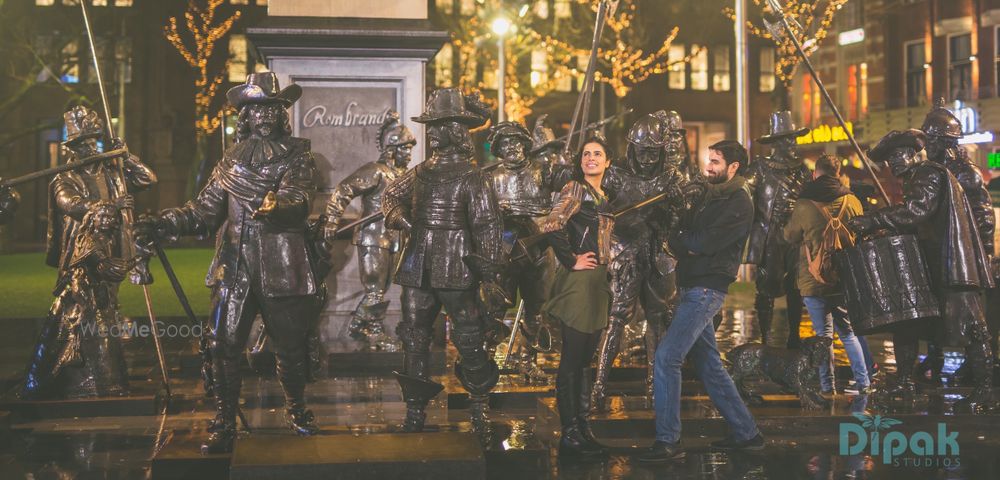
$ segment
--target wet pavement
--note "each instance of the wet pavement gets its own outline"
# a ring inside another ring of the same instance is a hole
[[[653,440],[650,402],[644,395],[640,357],[626,354],[619,363],[609,411],[592,417],[595,433],[613,449],[608,461],[594,464],[561,464],[556,455],[558,420],[554,415],[552,385],[523,386],[518,375],[505,375],[492,400],[492,435],[483,436],[487,478],[674,479],[826,479],[856,478],[885,479],[1000,479],[1000,415],[976,416],[965,414],[954,405],[970,392],[962,387],[929,390],[905,405],[882,405],[873,398],[837,394],[828,410],[804,410],[795,397],[773,386],[762,386],[763,401],[750,407],[767,438],[766,450],[754,454],[710,452],[708,442],[724,435],[724,424],[699,383],[690,375],[682,385],[685,458],[665,466],[642,466],[633,458]],[[166,339],[165,345],[171,366],[173,396],[164,415],[120,415],[111,408],[91,417],[61,418],[12,418],[9,431],[0,423],[0,479],[116,479],[153,478],[153,458],[168,452],[201,462],[195,450],[214,412],[211,399],[204,398],[196,372],[197,359],[191,340]],[[322,427],[321,435],[367,436],[396,432],[406,410],[396,383],[389,374],[360,377],[328,377],[308,387],[308,401]],[[908,450],[889,459],[868,449],[851,455],[839,453],[839,424],[877,422],[876,416],[900,420],[903,425],[870,429],[885,436],[896,430],[907,437],[923,431],[935,434],[934,427],[941,421],[960,434],[960,455],[917,455]],[[288,433],[284,425],[281,390],[275,378],[248,374],[243,385],[243,409],[254,437],[273,437],[277,445]],[[462,390],[451,376],[440,376],[447,389],[428,405],[428,431],[469,432],[471,428]],[[0,340],[0,372],[7,376],[6,389],[14,386],[11,377],[22,368],[33,341],[33,326],[22,321]],[[136,338],[126,341],[132,381],[136,391],[158,393],[159,376],[149,339]],[[759,338],[752,312],[728,307],[716,336],[721,350]],[[890,337],[874,336],[867,339],[884,373],[894,370]],[[840,390],[847,386],[846,359],[841,345],[836,348]],[[773,339],[784,343],[783,312],[777,311]],[[225,473],[206,467],[190,478],[225,478]],[[963,361],[959,355],[948,354],[945,373],[951,373]],[[557,357],[550,355],[541,364],[551,372]],[[801,323],[801,337],[812,335],[807,319]],[[447,373],[455,354],[450,352]]]

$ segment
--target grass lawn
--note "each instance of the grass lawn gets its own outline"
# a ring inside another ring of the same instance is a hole
[[[0,255],[0,318],[36,318],[45,316],[53,300],[52,292],[57,276],[57,269],[46,266],[43,253]],[[208,314],[210,305],[209,290],[204,284],[204,279],[213,254],[212,249],[167,249],[166,253],[196,314],[200,316]],[[149,287],[156,316],[185,316],[184,312],[158,259],[154,258],[149,263],[155,282]],[[131,284],[127,280],[121,284],[120,298],[123,314],[130,316],[147,316],[146,308],[141,287]]]

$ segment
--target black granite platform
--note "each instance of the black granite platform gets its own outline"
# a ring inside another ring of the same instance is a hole
[[[203,437],[186,433],[182,433],[169,438],[160,450],[154,454],[151,463],[151,480],[181,480],[195,478],[228,478],[231,455],[225,454],[201,455],[200,448]]]
[[[61,400],[38,400],[30,401],[8,398],[0,401],[0,410],[9,411],[16,419],[39,419],[85,417],[142,416],[156,415],[161,404],[162,399],[159,395],[146,393],[122,397],[105,397]]]
[[[461,432],[440,432],[415,434],[334,435],[302,437],[255,435],[237,440],[230,468],[230,480],[264,480],[293,478],[299,480],[324,479],[408,479],[423,478],[446,479],[485,479],[486,465],[485,455],[475,435]]]

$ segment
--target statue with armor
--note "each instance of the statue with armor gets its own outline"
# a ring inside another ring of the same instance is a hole
[[[637,306],[641,305],[646,321],[645,335],[649,370],[647,377],[647,391],[652,389],[652,355],[658,340],[665,331],[673,315],[671,301],[676,292],[674,263],[666,244],[671,219],[683,198],[680,194],[670,196],[671,200],[638,210],[616,219],[610,268],[612,300],[608,326],[599,346],[597,367],[590,405],[599,411],[606,408],[606,385],[609,373],[618,354],[626,325],[634,318]],[[679,186],[680,177],[678,172],[666,167],[663,132],[666,130],[658,114],[651,114],[637,120],[628,133],[628,143],[625,166],[611,166],[605,176],[604,186],[614,200],[614,208],[634,204],[669,186]]]
[[[103,265],[98,276],[93,269],[81,268],[82,262],[94,262],[93,258],[80,255],[76,250],[82,245],[93,245],[79,238],[84,231],[84,221],[96,205],[109,202],[119,209],[134,207],[132,195],[116,197],[120,178],[112,165],[101,162],[58,174],[49,185],[48,226],[46,264],[59,270],[55,291],[56,299],[36,344],[22,393],[22,397],[115,395],[128,393],[123,361],[118,338],[97,339],[79,338],[81,350],[63,349],[72,325],[118,326],[124,321],[119,312],[118,287],[123,277],[124,262],[132,259],[121,259],[124,239],[121,225],[100,227],[100,234],[93,234],[93,228],[85,232],[95,238],[113,235],[115,240],[101,247],[102,256],[106,248],[108,258],[97,262]],[[97,140],[104,135],[103,123],[96,112],[83,106],[75,106],[64,114],[67,138],[63,144],[68,163],[100,153]],[[126,191],[130,193],[145,190],[156,184],[156,175],[134,155],[129,154],[122,159]],[[65,373],[75,378],[61,390],[53,384],[66,359],[57,357],[61,352],[69,352],[71,357],[82,358],[86,365],[79,371]],[[98,297],[87,299],[77,298],[88,293],[99,292]],[[92,365],[93,362],[108,362],[102,366]],[[96,357],[87,358],[88,352],[96,353]]]
[[[564,141],[556,139],[554,132],[546,123],[548,114],[542,114],[537,118],[532,132],[530,150],[528,154],[534,160],[550,166],[557,165],[572,165],[571,160],[566,158],[563,154],[565,143]]]
[[[456,376],[472,397],[470,407],[474,426],[479,432],[487,428],[488,395],[499,379],[499,369],[485,349],[484,315],[480,301],[489,309],[506,298],[498,286],[503,263],[501,243],[502,225],[500,211],[486,175],[473,164],[475,151],[470,130],[486,123],[491,113],[477,96],[464,96],[455,88],[433,90],[428,99],[424,113],[412,120],[426,125],[430,158],[404,174],[385,190],[383,201],[386,225],[390,228],[408,231],[409,235],[394,281],[403,287],[401,296],[402,318],[396,334],[404,346],[404,370],[396,373],[408,409],[402,429],[409,432],[423,431],[426,405],[444,387],[429,379],[428,363],[434,323],[443,306],[450,316],[452,329],[450,337],[460,356],[455,365]]]
[[[0,225],[3,225],[9,222],[13,217],[20,203],[20,194],[12,187],[6,186],[8,187],[0,187]]]
[[[994,236],[996,219],[993,209],[991,197],[981,172],[969,156],[967,150],[957,143],[963,136],[961,123],[957,117],[945,107],[945,99],[939,99],[932,110],[926,116],[921,129],[926,135],[925,151],[929,160],[944,166],[955,176],[961,186],[975,218],[975,222],[988,264],[992,263],[994,253]],[[931,343],[928,347],[928,354],[920,369],[921,373],[930,369],[932,383],[940,385],[940,376],[944,363],[944,352],[938,345]],[[987,317],[993,352],[997,349],[997,332],[1000,328],[1000,318]],[[965,362],[955,374],[956,377],[965,377],[971,363]]]
[[[696,159],[691,156],[688,147],[686,132],[680,114],[675,111],[665,111],[661,110],[654,113],[660,119],[664,130],[663,132],[665,156],[665,168],[678,171],[685,180],[692,180],[701,177],[701,172]]]
[[[316,267],[320,262],[307,220],[316,186],[314,158],[308,140],[291,136],[287,109],[302,95],[298,84],[280,90],[277,76],[273,71],[249,74],[246,82],[227,91],[228,102],[239,111],[238,126],[240,141],[226,150],[200,194],[182,207],[165,209],[157,215],[144,216],[137,224],[137,237],[171,240],[188,235],[217,235],[215,255],[205,281],[212,290],[212,306],[206,333],[211,356],[216,405],[216,418],[208,438],[201,447],[203,453],[231,452],[236,432],[236,421],[241,387],[240,354],[244,351],[255,316],[260,314],[268,336],[273,341],[278,377],[284,391],[287,423],[298,435],[312,435],[318,431],[312,412],[304,405],[308,366],[307,341],[325,299],[325,286]]]
[[[992,408],[992,366],[993,360],[985,318],[982,290],[994,287],[973,210],[958,180],[946,167],[921,155],[927,141],[925,133],[917,129],[904,132],[889,132],[869,154],[873,160],[888,163],[893,174],[903,182],[903,203],[848,220],[847,226],[861,236],[883,229],[898,233],[915,233],[928,268],[931,287],[940,302],[941,319],[912,321],[893,332],[897,367],[895,382],[887,392],[893,395],[909,396],[914,392],[913,375],[919,338],[929,339],[943,346],[964,347],[977,385],[975,391],[962,402],[974,411]]]
[[[755,206],[755,214],[749,237],[745,263],[757,265],[755,309],[762,335],[763,344],[768,342],[773,315],[775,298],[786,295],[787,307],[788,338],[786,344],[787,348],[799,348],[799,325],[801,321],[803,304],[796,283],[798,249],[785,242],[782,232],[794,208],[804,184],[811,179],[811,173],[798,153],[796,139],[808,133],[808,128],[796,128],[789,111],[781,111],[771,114],[768,134],[758,139],[759,143],[772,146],[771,156],[759,157],[749,166],[748,184],[752,190]]]
[[[521,257],[506,266],[503,272],[502,288],[512,299],[518,292],[524,303],[523,319],[519,326],[525,346],[519,358],[519,368],[530,383],[547,383],[548,377],[537,365],[536,359],[539,346],[545,349],[548,345],[539,345],[538,341],[547,344],[549,335],[540,313],[541,306],[546,300],[545,274],[551,267],[547,255],[536,246],[525,247],[517,241],[540,233],[536,220],[545,217],[552,208],[552,165],[527,156],[532,141],[527,130],[519,123],[507,121],[497,124],[491,130],[489,138],[491,153],[500,159],[500,164],[489,173],[490,183],[502,214],[504,251],[511,257]],[[507,309],[488,312],[488,317],[502,322]]]
[[[395,265],[401,246],[401,232],[387,229],[383,220],[379,219],[356,228],[351,242],[357,246],[359,269],[364,294],[354,313],[349,329],[351,337],[362,342],[370,350],[396,351],[399,345],[385,333],[383,323],[389,302],[384,298],[391,279],[391,270]],[[411,153],[416,140],[408,128],[401,123],[398,112],[391,111],[379,129],[377,141],[379,156],[377,161],[363,165],[339,183],[327,205],[326,237],[330,242],[343,222],[343,214],[352,200],[360,196],[362,200],[362,217],[381,211],[383,194],[387,186],[403,174],[411,159]]]

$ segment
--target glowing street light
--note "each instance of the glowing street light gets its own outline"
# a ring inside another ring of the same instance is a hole
[[[491,25],[493,32],[497,35],[498,49],[498,70],[497,74],[498,82],[498,122],[505,121],[505,80],[504,82],[505,64],[504,38],[511,29],[511,21],[502,16],[495,19]]]

